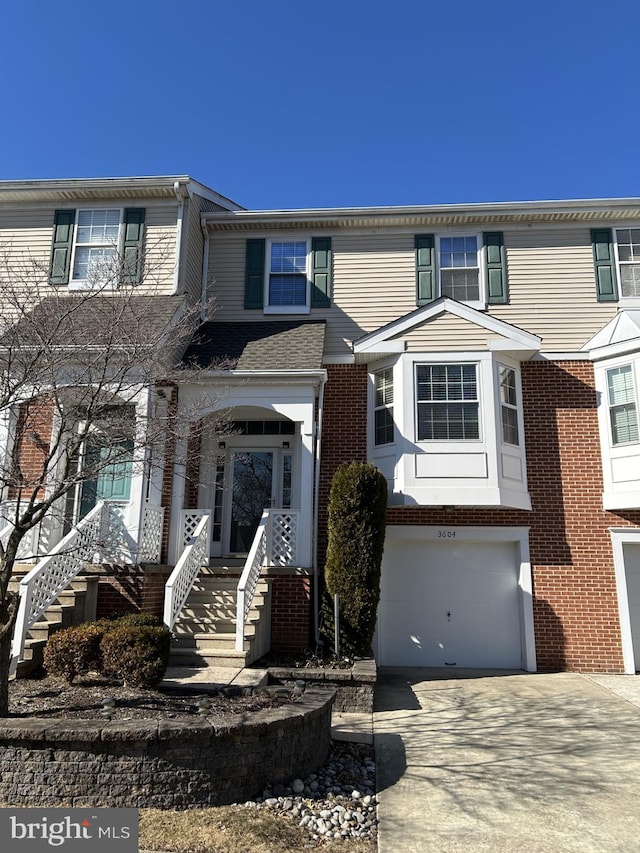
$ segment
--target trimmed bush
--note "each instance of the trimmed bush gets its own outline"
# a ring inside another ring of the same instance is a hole
[[[161,680],[168,664],[171,644],[171,633],[165,626],[116,624],[112,629],[105,633],[101,643],[101,649],[104,671],[122,678],[126,685],[137,687],[151,687]]]
[[[103,637],[108,628],[108,623],[102,620],[63,629],[53,634],[49,639],[44,650],[44,666],[50,674],[63,677],[71,684],[78,675],[83,675],[91,671],[101,671],[102,665],[100,646]]]
[[[109,617],[109,621],[118,625],[139,626],[161,626],[162,622],[157,616],[151,613],[134,612],[127,613],[113,617]]]
[[[333,596],[337,593],[340,598],[340,654],[368,656],[371,650],[380,593],[380,572],[384,545],[387,497],[387,480],[376,467],[370,464],[353,462],[339,466],[333,478],[329,498],[328,544],[324,575],[326,592],[322,607],[323,617],[323,633],[327,641],[332,644],[334,631]]]

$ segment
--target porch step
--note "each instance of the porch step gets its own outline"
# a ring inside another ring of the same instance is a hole
[[[44,660],[44,649],[48,640],[56,631],[94,619],[96,615],[97,589],[98,578],[79,575],[73,579],[68,587],[60,592],[56,599],[28,631],[22,656],[17,666],[16,677],[26,677],[42,667]],[[33,567],[20,564],[12,575],[9,586],[12,591],[17,591],[21,580]]]
[[[245,666],[257,659],[268,651],[271,595],[269,580],[261,579],[258,583],[245,628],[244,650],[236,650],[235,645],[237,594],[238,577],[221,576],[217,574],[217,567],[208,566],[201,572],[174,626],[174,640],[170,664],[176,666]]]

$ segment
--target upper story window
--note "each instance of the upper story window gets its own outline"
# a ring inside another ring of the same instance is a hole
[[[308,268],[309,245],[308,241],[292,241],[288,242],[271,242],[267,286],[267,306],[305,307],[308,303],[308,287],[309,283]]]
[[[142,279],[145,208],[92,208],[88,209],[61,209],[55,211],[51,260],[51,283],[55,285],[67,284],[79,288],[95,286],[117,287],[121,284],[137,284]]]
[[[393,368],[387,368],[376,373],[374,377],[375,385],[374,410],[374,444],[379,445],[393,443],[395,439],[394,432],[393,405],[394,400],[393,377]]]
[[[637,442],[639,437],[635,387],[632,366],[628,364],[607,370],[607,383],[612,441],[613,445]]]
[[[78,210],[74,255],[72,281],[104,281],[113,276],[114,264],[118,255],[121,211],[117,209]]]
[[[616,230],[616,239],[621,297],[640,297],[640,228],[625,228]]]
[[[519,442],[518,417],[518,396],[516,380],[516,371],[511,367],[500,366],[499,370],[502,432],[502,443],[518,446]]]
[[[416,370],[417,441],[459,441],[476,440],[480,439],[479,420],[479,403],[477,369],[475,364],[417,364]]]
[[[415,236],[416,280],[416,300],[418,305],[424,305],[440,297],[448,297],[478,308],[483,308],[488,304],[505,304],[508,300],[506,259],[502,232],[482,232],[484,233],[423,234]]]
[[[440,237],[438,254],[440,275],[440,292],[442,296],[448,296],[461,302],[473,302],[480,301],[480,266],[478,254],[478,237],[474,236],[465,236]]]
[[[330,306],[331,294],[332,254],[331,237],[314,237],[301,239],[282,240],[259,238],[246,239],[244,309],[261,309],[266,313],[308,313],[311,308],[325,308]]]

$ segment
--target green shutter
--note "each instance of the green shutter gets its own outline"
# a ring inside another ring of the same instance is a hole
[[[436,295],[435,278],[435,242],[433,234],[415,235],[416,292],[416,301],[418,306],[424,305],[434,300]]]
[[[487,284],[487,299],[489,304],[506,304],[508,300],[507,273],[503,236],[503,232],[483,232],[483,240],[485,251],[485,276]]]
[[[616,270],[611,229],[592,229],[591,234],[596,281],[597,300],[601,302],[618,301],[618,295]]]
[[[332,264],[331,237],[312,238],[312,282],[311,307],[329,307],[331,295],[331,270]]]
[[[126,208],[124,214],[123,266],[122,273],[122,282],[132,284],[140,283],[142,279],[144,226],[145,222],[145,208]]]
[[[246,244],[245,285],[244,308],[249,309],[258,309],[263,307],[264,287],[265,243],[265,239],[247,239]]]
[[[54,217],[53,238],[51,259],[50,280],[53,285],[63,285],[68,283],[69,279],[75,219],[75,210],[64,209],[54,211]]]

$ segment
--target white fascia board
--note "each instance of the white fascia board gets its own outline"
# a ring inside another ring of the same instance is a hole
[[[197,377],[185,377],[185,384],[203,385],[213,380],[221,380],[230,384],[236,384],[240,383],[248,385],[257,383],[264,384],[295,384],[318,385],[327,381],[327,370],[322,369],[318,370],[288,370],[284,371],[262,370],[216,370],[204,371]]]
[[[598,347],[585,352],[584,356],[586,359],[594,362],[626,355],[630,355],[640,351],[640,337],[635,339],[619,342],[604,346]]]
[[[388,347],[393,343],[392,339],[444,313],[449,313],[496,334],[506,341],[511,341],[514,345],[512,349],[518,349],[539,351],[541,343],[541,338],[449,298],[444,297],[429,305],[422,307],[411,313],[354,342],[353,347],[355,355],[369,351],[383,343]]]

